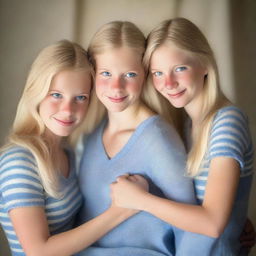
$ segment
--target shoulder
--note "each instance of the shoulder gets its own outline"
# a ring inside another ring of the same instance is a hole
[[[249,125],[248,124],[248,119],[245,113],[239,108],[233,105],[231,106],[224,107],[218,110],[216,114],[213,123],[213,127],[214,125],[223,124],[230,125],[234,124],[245,126]]]
[[[0,158],[0,189],[3,202],[6,209],[8,211],[11,209],[19,207],[36,205],[41,206],[44,204],[44,191],[41,180],[38,174],[37,170],[37,166],[34,158],[30,151],[24,148],[20,147],[11,147],[2,154]]]
[[[29,150],[19,146],[12,146],[5,151],[1,153],[0,158],[1,167],[6,164],[7,164],[11,162],[27,162],[28,164],[30,163],[34,165],[37,164],[33,155]]]
[[[158,136],[161,137],[165,135],[179,136],[176,130],[173,125],[172,125],[166,121],[160,116],[158,115],[156,115],[151,117],[145,121],[144,130],[145,133],[149,133],[154,136]]]
[[[247,116],[243,112],[242,110],[235,106],[228,106],[222,108],[217,112],[213,121],[210,138],[209,145],[209,151],[211,158],[219,156],[224,156],[234,158],[239,162],[241,167],[245,166],[244,165],[245,157],[246,153],[251,155],[252,149],[252,141],[249,129]]]
[[[147,129],[147,131],[149,131],[153,134],[151,135],[157,136],[161,138],[171,137],[172,138],[179,138],[179,134],[178,133],[173,125],[166,121],[160,116],[155,116],[155,119],[152,120],[150,129]]]
[[[149,119],[147,124],[144,128],[143,134],[144,140],[147,144],[149,144],[153,147],[161,149],[161,151],[165,150],[168,148],[174,148],[178,150],[184,151],[184,148],[183,143],[179,135],[174,126],[167,122],[161,117],[157,115],[158,116],[154,116]]]
[[[232,105],[233,106],[230,106],[224,107],[218,110],[213,121],[211,132],[211,137],[214,137],[219,135],[220,134],[225,134],[229,136],[229,137],[233,136],[239,138],[243,140],[251,140],[251,136],[249,130],[248,119],[246,115],[242,110],[237,107]]]
[[[28,150],[22,147],[16,146],[15,146],[8,148],[6,151],[1,154],[0,159],[0,178],[9,179],[13,179],[17,177],[17,176],[24,175],[28,177],[33,177],[37,179],[39,179],[37,171],[37,165],[34,157],[32,153]]]

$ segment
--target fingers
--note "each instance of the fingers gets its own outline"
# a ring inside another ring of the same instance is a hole
[[[126,173],[122,175],[117,177],[116,180],[117,182],[123,179],[125,179],[129,178],[130,175],[127,173]]]
[[[240,241],[241,245],[249,250],[255,245],[256,241],[256,234],[254,226],[251,221],[251,220],[247,218],[246,222],[244,226],[244,230],[243,230],[241,235],[240,237]]]
[[[246,247],[249,251],[255,244],[255,242],[251,241],[244,241],[241,243],[242,247]]]
[[[140,186],[144,187],[144,189],[148,190],[148,183],[147,181],[143,176],[135,174],[136,175],[131,175],[127,173],[127,174],[122,175],[116,178],[116,182],[115,180],[112,184],[121,183],[125,183],[130,181],[131,182],[135,183]]]
[[[135,175],[132,176],[135,178],[136,178],[136,180],[140,181],[144,181],[142,182],[147,181],[143,176],[135,174]]]
[[[243,247],[248,247],[250,248],[254,246],[256,241],[255,240],[255,236],[250,234],[248,235],[243,235],[242,239],[240,239],[240,242]]]
[[[133,175],[129,175],[131,176],[127,177],[128,180],[134,182],[138,181],[137,180],[137,178]]]

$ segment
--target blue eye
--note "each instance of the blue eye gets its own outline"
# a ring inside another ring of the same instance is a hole
[[[131,78],[131,77],[135,77],[138,75],[134,72],[129,72],[125,74],[126,77]]]
[[[157,71],[152,74],[157,77],[164,75],[163,74],[163,72]]]
[[[178,66],[175,70],[176,72],[180,72],[186,70],[187,68],[183,66],[179,67]]]
[[[102,76],[109,77],[111,76],[111,73],[107,71],[102,72],[100,73]]]
[[[62,95],[59,93],[53,93],[50,95],[54,98],[58,99],[62,98]]]
[[[87,97],[83,95],[80,95],[75,97],[77,101],[84,101],[88,98]]]

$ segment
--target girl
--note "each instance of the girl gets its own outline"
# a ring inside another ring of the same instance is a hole
[[[157,97],[155,92],[144,86],[145,75],[142,60],[145,49],[145,38],[141,31],[132,23],[116,21],[104,25],[93,37],[88,50],[91,60],[95,68],[95,84],[97,96],[107,110],[107,115],[96,130],[84,140],[84,148],[79,175],[79,180],[85,201],[81,214],[82,222],[87,221],[105,211],[111,203],[109,195],[109,185],[119,176],[126,173],[139,174],[146,176],[150,180],[149,189],[155,195],[186,203],[195,203],[192,180],[183,176],[186,162],[185,153],[182,143],[174,128],[148,107],[150,101],[152,109]],[[173,255],[175,251],[174,238],[177,246],[182,236],[182,231],[176,229],[152,215],[144,212],[134,216],[101,239],[93,246],[78,255],[134,255],[138,256],[165,255]],[[139,176],[134,176],[135,180],[140,180]],[[99,185],[95,191],[95,184]],[[159,110],[162,104],[158,104]]]
[[[147,48],[144,59],[145,64],[149,66],[150,76],[156,89],[176,108],[184,108],[188,118],[188,122],[185,128],[186,133],[185,142],[189,153],[187,164],[188,174],[194,177],[196,196],[200,206],[179,203],[169,200],[160,198],[139,189],[129,180],[124,177],[118,179],[117,183],[113,185],[113,194],[116,204],[119,206],[143,210],[167,222],[185,230],[213,237],[220,237],[211,255],[239,255],[240,249],[239,237],[245,222],[247,214],[248,201],[252,179],[253,153],[252,142],[246,116],[223,95],[220,89],[217,68],[213,53],[206,39],[198,28],[191,22],[183,18],[164,21],[149,34]],[[189,242],[189,232],[184,238],[180,255],[193,255],[193,243]]]
[[[82,199],[78,186],[74,168],[74,159],[72,153],[67,147],[66,139],[82,122],[89,106],[89,100],[91,93],[91,68],[85,51],[79,45],[66,41],[61,41],[42,50],[34,62],[30,71],[24,91],[19,103],[15,120],[6,145],[1,149],[0,164],[0,220],[8,239],[13,256],[35,255],[39,256],[58,255],[71,255],[89,245],[115,226],[130,216],[134,213],[112,206],[99,216],[75,229],[70,230],[75,216],[81,205]]]

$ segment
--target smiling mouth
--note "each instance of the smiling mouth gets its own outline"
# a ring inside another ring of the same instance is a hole
[[[63,126],[71,126],[76,122],[72,120],[71,121],[61,120],[60,120],[56,118],[54,118],[57,122]]]
[[[125,97],[108,97],[110,101],[116,103],[120,103],[124,101],[128,96],[123,96]]]
[[[181,96],[185,93],[186,89],[183,90],[183,91],[173,94],[167,93],[169,97],[173,98],[177,98]]]

